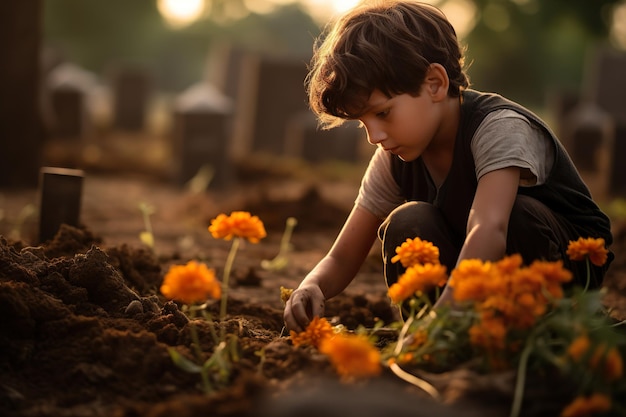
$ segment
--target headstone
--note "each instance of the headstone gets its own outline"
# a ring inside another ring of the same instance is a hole
[[[358,122],[349,121],[338,127],[323,131],[318,125],[317,120],[312,112],[305,111],[291,118],[288,124],[285,139],[285,153],[290,156],[295,156],[314,163],[333,160],[347,162],[359,162],[361,158],[361,146],[366,139],[366,132],[360,128]]]
[[[68,88],[61,88],[51,92],[51,102],[54,116],[53,120],[52,131],[53,136],[57,137],[72,138],[79,138],[83,135],[84,117],[84,94],[79,90]]]
[[[568,90],[553,90],[548,92],[546,103],[547,108],[550,114],[553,119],[554,131],[565,146],[568,147],[570,139],[568,136],[567,118],[570,113],[581,101],[580,92]]]
[[[606,112],[614,118],[616,126],[626,125],[626,89],[626,83],[624,79],[626,72],[626,51],[620,51],[607,47],[596,50],[595,58],[591,66],[587,88],[590,99]]]
[[[602,199],[608,197],[612,166],[611,153],[614,146],[614,130],[613,119],[604,111],[595,104],[589,101],[585,101],[573,109],[565,120],[566,134],[569,139],[568,151],[573,161],[585,180],[595,198]]]
[[[42,242],[48,241],[54,237],[63,223],[75,227],[79,226],[81,203],[83,178],[85,173],[81,170],[51,167],[43,167],[40,172],[40,190],[41,194],[39,234],[39,241]]]
[[[229,184],[233,178],[233,169],[230,151],[232,100],[222,94],[209,83],[199,83],[185,90],[177,99],[175,105],[174,149],[176,157],[176,182],[180,185],[186,184],[199,175],[212,174],[208,186],[221,187]]]
[[[241,48],[235,45],[228,43],[221,42],[213,44],[207,58],[205,76],[205,80],[219,90],[220,92],[228,97],[237,97],[242,87],[240,76],[241,72],[243,58],[246,56],[246,52]]]
[[[120,68],[113,74],[113,112],[114,126],[118,129],[128,131],[137,132],[144,129],[146,118],[152,87],[152,83],[150,75],[146,70],[135,68]]]
[[[623,78],[626,73],[626,52],[607,47],[597,48],[589,72],[586,87],[588,91],[588,95],[592,101],[612,118],[614,127],[613,143],[610,152],[611,158],[610,163],[611,167],[609,191],[613,196],[626,196],[626,164],[622,163],[626,155],[626,99],[626,83]]]
[[[283,155],[285,151],[285,138],[288,121],[293,117],[309,109],[304,85],[304,81],[307,74],[307,65],[305,61],[294,58],[279,58],[249,54],[240,60],[239,77],[240,83],[238,94],[235,98],[237,107],[236,112],[234,138],[239,148],[245,148],[247,152],[257,152],[275,155]]]
[[[96,87],[97,81],[94,75],[71,63],[63,63],[51,70],[46,80],[46,95],[49,101],[50,117],[50,126],[48,126],[52,137],[76,139],[84,136],[89,128],[89,115],[87,107],[87,102],[90,92]]]

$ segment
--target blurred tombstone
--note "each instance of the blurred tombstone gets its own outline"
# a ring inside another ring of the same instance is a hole
[[[199,83],[186,90],[176,99],[174,113],[175,120],[174,127],[174,139],[176,180],[179,185],[187,184],[194,179],[196,184],[204,182],[206,186],[222,187],[231,183],[233,176],[233,167],[229,148],[231,132],[232,100],[221,93],[213,86],[207,83]]]
[[[240,58],[238,71],[240,83],[236,100],[236,107],[234,124],[234,140],[241,153],[248,152],[258,152],[276,155],[282,155],[285,151],[285,138],[287,127],[287,122],[296,115],[308,109],[308,105],[305,91],[304,82],[307,72],[307,67],[305,61],[293,58],[278,58],[249,54]]]
[[[79,226],[83,179],[84,175],[82,170],[50,167],[43,167],[40,172],[40,190],[41,194],[39,234],[39,242],[44,242],[52,239],[56,234],[63,223],[75,227]]]
[[[47,118],[50,124],[48,128],[53,137],[74,139],[84,137],[90,126],[90,122],[87,107],[88,94],[96,87],[96,77],[92,74],[73,64],[64,63],[57,66],[49,72],[46,81],[46,93],[48,104],[47,108],[50,114]]]
[[[613,141],[611,151],[611,169],[609,181],[609,192],[614,195],[626,196],[626,165],[621,162],[626,156],[626,99],[626,83],[623,78],[626,73],[626,52],[606,47],[596,49],[592,62],[587,84],[588,95],[592,101],[612,118],[614,127]]]
[[[626,51],[620,51],[607,47],[605,48],[599,48],[596,52],[593,60],[588,88],[590,98],[594,102],[602,109],[614,118],[616,125],[626,125],[626,101],[624,98],[626,95],[626,83],[624,79],[626,72]]]
[[[580,93],[576,91],[566,90],[552,90],[547,95],[546,103],[548,110],[554,118],[554,128],[555,132],[564,145],[568,148],[569,144],[568,129],[566,125],[567,121],[567,117],[572,110],[578,105],[581,100]]]
[[[43,129],[39,106],[41,86],[39,64],[42,30],[43,0],[32,0],[30,1],[4,1],[0,2],[0,140],[0,186],[19,187],[35,187],[38,180],[43,140]]]
[[[596,198],[605,198],[609,190],[610,178],[612,167],[611,153],[614,146],[614,129],[612,117],[592,102],[584,101],[570,112],[565,120],[566,134],[569,139],[569,153],[578,170],[582,173]]]
[[[240,93],[241,88],[246,85],[241,83],[240,76],[242,60],[246,54],[242,49],[229,43],[224,43],[220,42],[213,45],[207,58],[206,81],[217,88],[220,92],[228,97],[237,97]]]
[[[340,126],[327,130],[322,130],[318,125],[316,117],[309,111],[305,111],[292,117],[287,126],[285,138],[285,153],[291,156],[296,156],[313,163],[331,160],[350,162],[359,162],[361,158],[361,146],[365,138],[365,131],[359,127],[359,122],[347,122]]]
[[[114,126],[118,129],[128,131],[137,132],[144,129],[149,102],[152,90],[152,81],[149,72],[139,68],[125,67],[116,69],[113,75],[113,114]]]

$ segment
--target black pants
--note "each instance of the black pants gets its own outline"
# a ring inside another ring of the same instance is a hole
[[[587,278],[587,267],[585,261],[570,261],[566,253],[569,241],[576,240],[580,237],[586,238],[591,236],[581,236],[570,223],[537,200],[523,195],[518,195],[513,207],[508,227],[506,255],[520,253],[526,266],[535,260],[555,261],[562,259],[566,268],[573,272],[574,278],[570,284],[585,285]],[[430,241],[440,249],[440,262],[447,267],[448,274],[455,268],[460,250],[466,237],[455,235],[440,210],[431,204],[423,202],[408,202],[397,208],[390,214],[380,227],[378,232],[382,245],[385,278],[388,285],[394,284],[405,269],[400,262],[391,263],[391,258],[396,254],[395,249],[408,239],[418,237],[423,240]],[[590,289],[599,287],[613,255],[609,252],[609,258],[603,267],[596,267],[592,265],[591,272]]]

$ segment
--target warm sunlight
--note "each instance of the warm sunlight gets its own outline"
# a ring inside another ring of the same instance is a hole
[[[202,14],[205,8],[205,0],[157,0],[157,6],[159,11],[168,24],[173,27],[180,28],[188,25],[197,20]]]
[[[449,0],[437,5],[443,12],[454,27],[459,39],[462,39],[469,34],[476,24],[477,14],[477,9],[475,3],[469,0]]]
[[[345,12],[360,3],[362,0],[299,0],[312,16],[318,21],[324,23],[330,19]]]
[[[613,41],[617,47],[621,49],[626,50],[626,0],[617,5],[614,10],[613,15],[611,30],[611,36]]]
[[[330,2],[333,10],[336,12],[342,13],[352,8],[357,5],[361,1],[359,0],[332,0],[328,2]]]
[[[440,8],[444,12],[455,28],[459,37],[462,38],[468,34],[473,28],[476,22],[477,11],[474,2],[470,0],[425,0],[425,2],[432,4]],[[337,16],[356,6],[362,2],[362,0],[299,0],[318,21],[325,22],[332,18]]]

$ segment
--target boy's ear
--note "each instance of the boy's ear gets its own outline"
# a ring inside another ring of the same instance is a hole
[[[441,64],[433,63],[428,68],[425,81],[429,95],[435,100],[438,101],[445,99],[447,97],[449,85],[449,80],[446,69]]]

